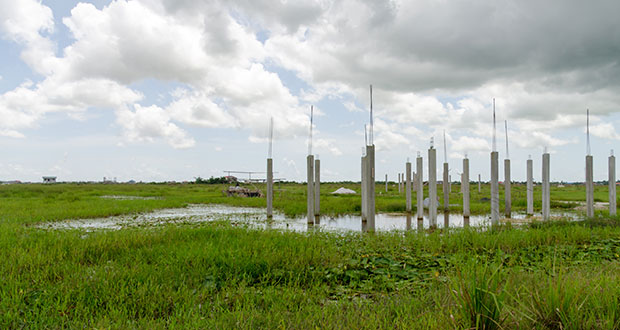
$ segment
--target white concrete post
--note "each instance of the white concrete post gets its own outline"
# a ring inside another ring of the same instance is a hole
[[[549,220],[550,216],[550,157],[549,153],[543,153],[542,163],[542,212],[543,220]]]
[[[481,193],[481,176],[479,173],[478,178],[478,193]]]
[[[505,158],[504,163],[504,172],[505,176],[504,180],[505,200],[505,217],[507,218],[511,218],[511,169],[510,160]]]
[[[437,227],[437,197],[436,162],[436,149],[431,147],[428,151],[428,155],[429,159],[428,161],[429,173],[429,203],[429,220],[431,228]]]
[[[410,213],[407,213],[406,216],[406,230],[409,231],[412,229],[412,223],[411,225],[412,219],[412,217]]]
[[[590,155],[586,155],[586,172],[585,177],[586,199],[586,217],[594,217],[594,208],[593,173],[593,157]]]
[[[463,218],[468,218],[468,220],[470,215],[469,204],[469,159],[465,158],[463,160],[463,170],[461,187],[463,188]]]
[[[388,176],[386,173],[385,178],[385,191],[387,194],[388,190]]]
[[[320,212],[320,161],[319,159],[315,159],[314,174],[315,172],[314,179],[314,210],[315,217],[319,218]]]
[[[492,225],[499,225],[499,198],[498,175],[498,152],[494,150],[491,154],[491,221]]]
[[[610,216],[615,216],[617,207],[616,204],[616,182],[615,167],[616,169],[615,160],[615,156],[612,154],[609,158],[609,171],[608,169],[609,175],[609,180],[608,178],[609,184],[609,210]]]
[[[308,155],[307,158],[307,224],[314,224],[314,155]]]
[[[268,157],[267,162],[267,189],[266,193],[267,218],[271,219],[273,216],[273,166],[272,159]]]
[[[527,163],[527,183],[526,190],[527,208],[527,212],[526,210],[527,215],[531,216],[534,212],[533,205],[533,161],[532,159],[528,159],[526,165]]]
[[[462,185],[463,201],[463,210],[464,224],[469,224],[470,210],[470,191],[469,184],[469,160],[466,158],[464,158],[463,161]]]
[[[417,202],[417,216],[418,220],[422,220],[423,218],[423,163],[423,159],[419,155],[416,159],[417,188],[416,194]]]
[[[412,192],[417,190],[417,174],[416,172],[412,172]]]
[[[362,155],[361,160],[361,217],[362,222],[366,222],[367,220],[367,204],[366,206],[367,198],[367,180],[366,173],[367,161],[367,157]]]
[[[406,192],[406,209],[407,213],[411,213],[411,191],[412,193],[411,184],[411,164],[408,160],[406,163],[406,182],[405,186]]]
[[[449,212],[449,196],[450,192],[449,183],[449,166],[447,162],[443,162],[443,179],[442,188],[444,200],[444,204],[443,204],[445,212]]]
[[[366,147],[367,153],[367,166],[366,170],[367,176],[367,203],[366,201],[367,209],[367,229],[370,231],[375,231],[375,170],[375,145],[371,145]]]

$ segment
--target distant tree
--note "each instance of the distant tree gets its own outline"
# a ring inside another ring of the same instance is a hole
[[[196,177],[195,179],[195,183],[198,184],[222,184],[227,183],[230,181],[225,177],[219,177],[215,178],[212,176],[208,179],[204,179],[200,177]]]

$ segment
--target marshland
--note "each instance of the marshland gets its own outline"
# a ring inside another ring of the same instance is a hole
[[[2,223],[0,233],[0,304],[2,328],[70,327],[119,328],[316,328],[572,328],[617,328],[620,324],[620,218],[608,216],[607,210],[597,210],[594,217],[586,218],[579,207],[584,198],[584,185],[551,186],[552,212],[568,212],[576,216],[543,222],[534,218],[516,225],[507,220],[498,226],[480,226],[365,232],[350,230],[314,230],[300,231],[251,227],[222,216],[203,221],[148,223],[116,229],[53,229],[40,224],[126,215],[131,218],[154,211],[206,204],[257,208],[258,213],[264,212],[265,198],[228,197],[222,192],[228,185],[212,184],[25,184],[0,186]],[[359,183],[321,183],[321,209],[325,217],[360,213]],[[272,221],[285,221],[305,214],[305,184],[283,183],[274,187],[274,208],[281,217]],[[404,213],[406,197],[391,183],[387,194],[379,182],[376,187],[376,208],[378,213]],[[471,214],[488,215],[489,184],[483,184],[481,192],[471,189]],[[524,185],[512,184],[513,212],[523,212],[526,204]],[[452,185],[450,212],[460,213],[458,184]],[[607,203],[607,186],[595,186],[594,197],[596,202]],[[358,195],[331,195],[339,186],[356,190]],[[540,208],[540,188],[535,188],[536,210]]]

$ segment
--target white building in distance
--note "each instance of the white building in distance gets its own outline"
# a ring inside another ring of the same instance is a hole
[[[43,179],[43,183],[56,183],[56,178],[58,177],[54,176],[44,176],[42,177]]]

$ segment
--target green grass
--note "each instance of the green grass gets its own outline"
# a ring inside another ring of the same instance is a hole
[[[341,234],[318,232],[301,233],[239,228],[223,222],[132,228],[119,231],[46,231],[31,225],[41,221],[119,214],[194,203],[215,202],[258,207],[265,200],[223,197],[220,186],[178,185],[21,185],[0,187],[0,328],[180,328],[228,329],[233,328],[405,328],[496,328],[545,329],[550,328],[611,329],[620,327],[620,218],[598,217],[579,222],[537,222],[521,228],[501,226],[487,232],[475,228],[428,232],[354,233]],[[336,213],[346,213],[358,197],[325,197],[326,206]],[[301,185],[283,185],[285,199],[296,205],[303,192]],[[158,200],[108,200],[99,195],[161,196]],[[399,203],[405,196],[389,195],[379,197],[385,207]],[[325,193],[341,185],[326,186]]]
[[[249,198],[227,197],[222,192],[228,185],[166,184],[109,185],[99,184],[57,184],[51,185],[33,184],[31,185],[8,185],[0,186],[0,213],[5,221],[27,222],[51,221],[70,218],[89,218],[149,211],[162,208],[183,207],[193,203],[214,203],[238,206],[265,207],[266,203],[265,198]],[[321,187],[321,212],[326,215],[359,214],[361,209],[361,200],[359,195],[330,195],[331,192],[342,186],[359,191],[359,184],[344,183],[323,183]],[[289,184],[276,184],[274,195],[274,207],[288,216],[300,216],[306,213],[306,187],[302,184],[287,183]],[[396,187],[391,186],[386,194],[384,184],[376,184],[376,212],[406,212],[405,193],[399,194]],[[556,211],[572,211],[576,203],[561,203],[558,201],[585,201],[584,186],[567,186],[563,188],[551,187],[551,208]],[[483,185],[480,194],[476,185],[472,185],[470,210],[472,214],[490,214],[490,202],[483,199],[490,196],[490,185]],[[525,185],[512,184],[512,211],[525,213],[526,207]],[[450,197],[450,212],[462,212],[462,196],[459,192],[460,187],[454,184]],[[124,195],[162,198],[150,200],[115,200],[99,198],[105,195]],[[595,186],[595,201],[607,201],[607,186]],[[536,187],[534,194],[534,210],[540,210],[541,204],[540,187]],[[500,188],[500,209],[504,208],[503,188]],[[416,208],[416,194],[412,193],[412,199],[414,212]],[[264,185],[253,185],[250,187],[264,190]],[[440,187],[438,194],[443,205],[443,194]],[[423,196],[428,196],[427,187]],[[599,215],[608,211],[597,211]]]

